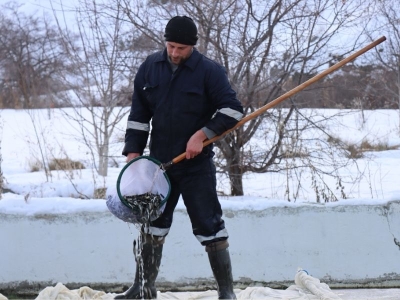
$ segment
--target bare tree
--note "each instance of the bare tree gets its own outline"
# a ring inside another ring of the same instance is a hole
[[[244,106],[247,115],[269,102],[325,67],[330,61],[329,53],[339,52],[345,55],[353,51],[363,42],[360,38],[361,33],[355,33],[345,41],[341,37],[344,33],[348,34],[350,29],[361,23],[361,18],[368,18],[371,13],[367,1],[293,0],[289,1],[277,0],[272,1],[226,0],[213,2],[193,0],[183,1],[153,1],[151,8],[140,6],[138,1],[113,1],[124,7],[124,11],[136,31],[158,43],[162,42],[162,31],[169,17],[178,14],[187,15],[193,18],[198,25],[200,38],[198,48],[201,52],[225,66],[232,84]],[[327,142],[329,133],[319,119],[312,119],[313,113],[306,114],[299,109],[296,95],[284,105],[248,122],[243,126],[216,143],[219,150],[217,157],[220,161],[219,169],[228,175],[231,186],[231,195],[243,195],[243,174],[250,172],[284,172],[306,168],[312,168],[316,177],[324,183],[324,176],[334,176],[339,181],[337,170],[348,163],[346,156],[334,157]],[[309,128],[318,128],[322,134],[311,141],[307,135]],[[266,137],[265,144],[256,144],[251,141],[258,133]],[[302,153],[301,157],[308,157],[290,164],[288,160]],[[323,173],[321,165],[328,165],[332,167],[331,172]],[[314,144],[327,145],[316,150]],[[327,155],[310,155],[322,151]],[[336,199],[333,191],[329,197]],[[262,128],[266,123],[271,125],[266,128]],[[340,192],[338,198],[344,195]]]
[[[130,87],[130,76],[129,61],[132,61],[128,50],[124,45],[124,33],[122,29],[120,17],[121,11],[117,8],[114,12],[113,17],[109,17],[102,7],[97,5],[96,1],[82,0],[79,7],[74,8],[75,23],[78,31],[77,36],[66,33],[65,29],[69,24],[70,20],[57,19],[60,33],[63,39],[65,48],[67,49],[69,61],[74,70],[63,79],[70,85],[67,93],[56,95],[71,107],[74,111],[65,110],[67,117],[78,124],[79,138],[82,138],[92,156],[94,167],[100,176],[106,176],[108,171],[109,151],[112,144],[118,142],[111,140],[117,124],[122,120],[129,111],[124,106],[129,100],[131,92]]]
[[[23,108],[34,108],[49,107],[53,104],[45,95],[60,89],[62,89],[62,82],[57,75],[65,68],[64,64],[65,58],[56,29],[45,17],[37,17],[33,15],[28,16],[19,11],[19,7],[12,2],[6,6],[3,6],[3,13],[0,13],[0,28],[1,32],[0,41],[0,104],[2,107]]]
[[[391,0],[383,0],[377,2],[378,8],[378,12],[373,24],[369,29],[368,33],[371,39],[376,31],[383,32],[387,35],[387,42],[381,47],[375,51],[375,55],[372,59],[373,61],[377,61],[385,67],[378,78],[380,79],[379,83],[386,91],[389,95],[391,106],[395,106],[399,111],[399,134],[400,132],[400,11],[398,8],[398,2]]]

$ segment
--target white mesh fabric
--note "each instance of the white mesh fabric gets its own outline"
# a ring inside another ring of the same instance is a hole
[[[128,165],[120,172],[119,188],[121,196],[133,196],[148,193],[159,195],[163,202],[169,194],[170,185],[165,173],[157,163],[144,157],[140,157]],[[140,223],[141,217],[137,215],[134,211],[126,206],[121,200],[117,192],[117,187],[112,187],[107,190],[107,206],[111,213],[125,222],[134,223]],[[166,204],[166,202],[159,208],[158,215],[163,212]],[[154,220],[155,218],[150,219]]]
[[[164,171],[160,167],[160,166],[151,160],[144,158],[139,158],[132,163],[124,170],[120,179],[120,191],[122,196],[140,195],[149,192],[153,194],[159,194],[163,200],[168,195],[169,189],[169,184],[164,174]]]

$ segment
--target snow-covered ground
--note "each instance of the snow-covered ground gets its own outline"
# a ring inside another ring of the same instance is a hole
[[[121,121],[111,140],[110,155],[110,166],[107,178],[100,177],[94,170],[89,148],[83,143],[79,126],[66,119],[59,110],[37,110],[28,112],[20,110],[0,110],[0,130],[2,161],[1,167],[5,178],[5,187],[18,194],[32,198],[67,197],[83,197],[93,198],[93,189],[114,185],[118,175],[125,163],[125,159],[121,154],[123,146],[122,140],[127,120]],[[393,150],[366,153],[365,158],[357,159],[357,164],[342,170],[340,174],[346,179],[342,181],[347,199],[342,201],[367,201],[400,199],[400,188],[398,181],[400,170],[397,166],[400,155],[399,113],[394,110],[364,111],[365,124],[361,122],[361,113],[357,111],[347,113],[327,122],[327,130],[334,136],[348,143],[360,144],[362,140],[367,140],[372,144],[382,144],[393,148]],[[246,173],[244,177],[244,197],[235,198],[229,197],[221,197],[228,200],[230,206],[244,206],[245,200],[250,201],[251,205],[264,205],[271,201],[285,201],[285,186],[287,182],[287,174],[267,173],[262,174]],[[84,163],[86,169],[72,172],[56,171],[47,176],[43,171],[33,172],[34,168],[44,160],[48,162],[53,158],[67,158]],[[316,198],[312,188],[312,176],[308,173],[302,173],[301,180],[303,191],[296,201],[316,202]],[[218,179],[218,190],[229,195],[230,187],[227,178],[220,175]],[[312,114],[330,116],[338,113],[338,110],[315,110]],[[335,190],[335,181],[331,187]],[[297,184],[295,179],[292,183]]]
[[[83,201],[75,198],[82,194],[93,200],[93,190],[97,188],[113,186],[124,163],[124,158],[120,154],[123,144],[117,140],[123,134],[126,122],[121,122],[119,129],[114,136],[110,154],[113,158],[114,163],[110,168],[107,178],[99,177],[91,167],[90,151],[82,141],[76,126],[65,119],[58,110],[23,111],[19,110],[0,110],[0,131],[2,160],[1,169],[4,176],[4,186],[7,190],[0,201],[0,213],[30,214],[51,212],[67,213],[82,210],[104,210],[104,201]],[[383,203],[381,201],[400,200],[400,151],[398,147],[392,150],[368,153],[367,157],[358,160],[358,169],[350,168],[344,176],[355,176],[361,170],[365,176],[358,182],[344,184],[348,199],[344,200],[348,204]],[[398,112],[393,110],[364,111],[366,123],[360,124],[360,111],[345,115],[339,120],[332,121],[332,129],[342,140],[358,143],[366,138],[376,143],[380,142],[392,146],[400,145]],[[273,205],[287,205],[288,203],[284,198],[284,175],[268,174],[247,174],[244,179],[245,196],[237,197],[222,196],[221,199],[224,209],[241,209],[245,208],[260,209]],[[85,163],[86,169],[72,172],[54,171],[48,176],[41,170],[35,172],[31,171],[43,158],[48,159],[52,157],[61,158],[67,157]],[[396,289],[386,290],[348,290],[334,291],[343,299],[400,299],[400,291]],[[168,297],[179,299],[190,297],[194,299],[212,299],[216,294],[193,293],[187,294],[172,293],[159,295],[161,299]],[[311,176],[303,174],[302,185],[309,188],[311,192],[303,194],[296,202],[316,202],[311,187]],[[271,290],[271,299],[307,299],[280,294],[284,292]],[[227,192],[229,188],[226,178],[219,177],[219,190]],[[318,113],[331,114],[336,112],[327,110]],[[258,297],[254,291],[254,299],[267,299]]]

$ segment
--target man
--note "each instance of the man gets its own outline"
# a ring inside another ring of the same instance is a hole
[[[166,206],[161,216],[143,228],[140,236],[143,246],[141,257],[143,268],[138,262],[136,268],[136,277],[134,283],[125,293],[117,295],[115,299],[156,298],[157,294],[155,283],[161,261],[163,244],[173,221],[173,212],[181,195],[191,221],[193,233],[207,251],[211,267],[218,286],[219,299],[236,299],[233,289],[232,271],[228,246],[228,235],[222,216],[222,212],[216,190],[216,171],[212,159],[214,154],[211,144],[203,148],[203,141],[214,137],[235,126],[243,115],[243,109],[229,83],[225,70],[219,65],[198,52],[194,47],[197,41],[197,27],[191,18],[184,16],[176,16],[169,21],[165,29],[166,49],[149,56],[140,67],[135,77],[131,108],[126,133],[123,153],[129,161],[143,154],[150,130],[151,120],[150,156],[162,162],[167,162],[186,151],[186,160],[173,165],[167,172],[171,185],[171,191]]]

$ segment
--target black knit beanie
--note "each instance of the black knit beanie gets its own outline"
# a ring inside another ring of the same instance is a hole
[[[164,36],[166,41],[175,42],[180,44],[189,45],[195,45],[198,39],[197,34],[197,28],[195,24],[191,18],[184,16],[175,16],[167,23]]]

